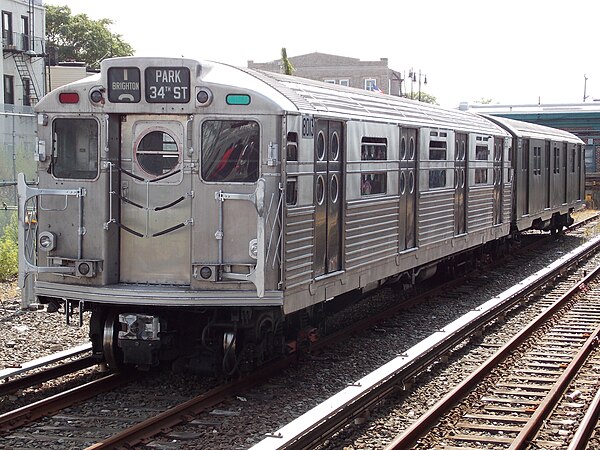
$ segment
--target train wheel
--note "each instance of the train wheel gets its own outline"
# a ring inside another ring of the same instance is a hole
[[[123,367],[123,360],[122,353],[118,347],[117,343],[118,339],[118,322],[117,320],[118,314],[112,310],[107,316],[104,324],[103,333],[103,350],[104,360],[112,371],[120,371]]]

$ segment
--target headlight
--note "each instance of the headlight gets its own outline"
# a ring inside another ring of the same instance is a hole
[[[55,233],[47,231],[39,233],[38,239],[38,243],[40,250],[47,252],[54,250],[56,247],[56,237]]]

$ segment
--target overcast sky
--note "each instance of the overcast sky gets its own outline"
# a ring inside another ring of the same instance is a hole
[[[74,14],[83,13],[94,19],[107,18],[113,21],[112,30],[133,46],[137,56],[181,56],[223,62],[246,67],[247,61],[264,62],[279,59],[281,47],[286,47],[289,57],[318,52],[370,60],[388,58],[390,68],[407,74],[411,68],[426,74],[428,83],[423,89],[436,97],[441,105],[455,108],[462,101],[474,102],[483,98],[492,100],[493,104],[575,103],[583,100],[585,74],[589,99],[600,98],[600,30],[598,26],[600,15],[600,0],[403,0],[371,2],[351,2],[347,0],[258,0],[196,1],[174,0],[161,1],[125,0],[43,0],[47,4],[69,6]]]

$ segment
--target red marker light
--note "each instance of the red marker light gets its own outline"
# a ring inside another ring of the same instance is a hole
[[[59,94],[59,99],[60,103],[67,104],[74,104],[79,102],[79,95],[78,93],[70,92],[64,92]]]

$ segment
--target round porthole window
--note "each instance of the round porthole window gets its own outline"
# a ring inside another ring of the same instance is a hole
[[[317,159],[320,161],[324,160],[325,154],[325,139],[324,134],[321,130],[318,135],[317,138],[316,151],[317,155]]]
[[[337,133],[333,133],[332,137],[331,146],[331,159],[335,161],[339,160],[340,150],[340,145],[339,138]]]
[[[144,135],[139,142],[136,151],[136,157],[139,165],[147,174],[158,176],[171,172],[179,165],[179,147],[173,136],[164,131],[152,131]]]
[[[409,193],[413,194],[415,187],[415,183],[414,172],[411,171],[409,174]]]
[[[402,137],[401,141],[400,150],[400,158],[401,160],[405,160],[406,158],[406,141],[405,137]]]
[[[316,199],[318,204],[321,205],[324,203],[325,192],[324,185],[324,177],[320,174],[317,179],[316,194]]]
[[[413,138],[411,136],[409,143],[409,160],[413,160],[415,156],[415,143]]]
[[[333,175],[330,181],[330,190],[331,200],[333,204],[337,203],[339,193],[338,186],[338,179],[336,174],[333,174]]]
[[[405,194],[406,188],[406,177],[404,172],[401,172],[400,175],[400,194],[403,195]]]

